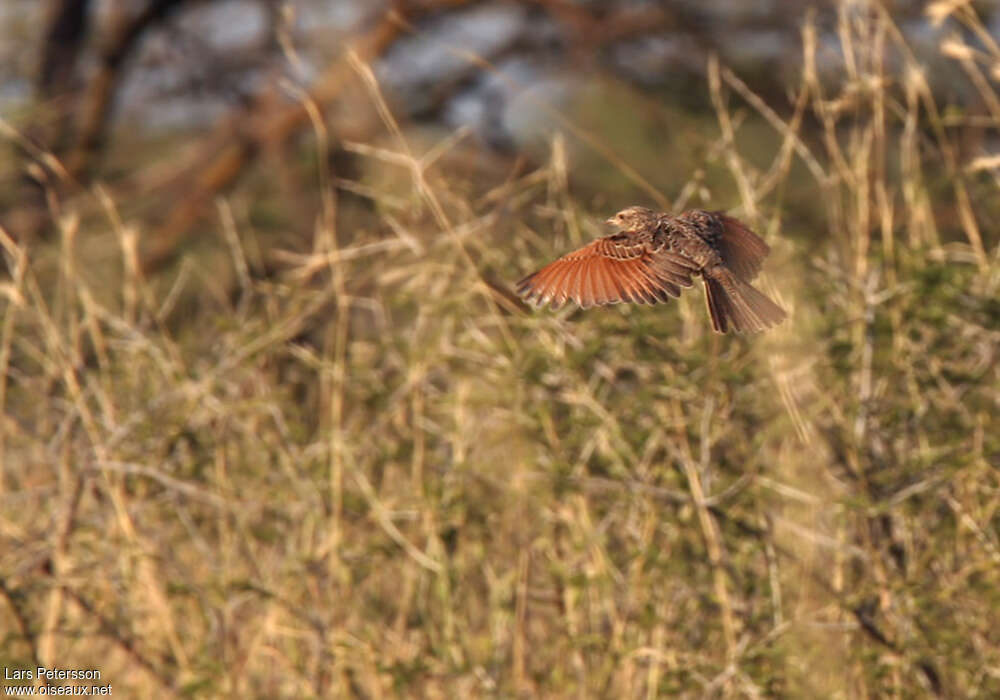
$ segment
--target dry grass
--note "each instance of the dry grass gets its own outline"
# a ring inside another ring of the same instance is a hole
[[[137,232],[101,190],[61,207],[59,244],[28,249],[3,236],[6,264],[0,333],[0,524],[5,666],[97,667],[121,696],[356,697],[741,697],[963,697],[1000,695],[1000,425],[997,165],[968,149],[969,136],[1000,136],[996,75],[1000,52],[949,46],[985,105],[974,127],[943,114],[889,17],[843,6],[840,33],[847,68],[836,80],[816,75],[814,29],[805,28],[803,73],[790,112],[781,117],[721,65],[708,66],[719,137],[704,166],[726,170],[734,211],[762,231],[775,248],[762,284],[794,313],[791,323],[759,338],[715,337],[696,293],[668,307],[528,313],[506,295],[509,282],[554,254],[598,233],[597,216],[568,186],[568,149],[556,138],[547,167],[506,181],[460,172],[456,139],[422,151],[395,122],[365,64],[353,65],[386,127],[384,140],[349,146],[366,165],[369,180],[330,187],[335,175],[320,168],[313,250],[279,253],[251,223],[249,193],[219,202],[215,242],[160,279],[142,279],[136,257]],[[768,163],[752,163],[741,133],[749,122],[770,125],[776,145]],[[680,190],[682,203],[697,205],[708,185],[697,177]],[[950,21],[977,25],[965,6]],[[321,152],[328,137],[316,121]]]

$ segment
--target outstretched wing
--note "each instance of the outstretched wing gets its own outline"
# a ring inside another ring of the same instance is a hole
[[[541,306],[548,304],[559,307],[569,299],[584,308],[599,305],[629,302],[653,304],[679,296],[681,289],[692,286],[692,275],[696,270],[690,261],[666,250],[651,251],[648,241],[637,240],[626,234],[615,234],[594,241],[586,246],[559,259],[517,283],[517,292],[528,301]]]
[[[766,242],[741,222],[720,212],[715,212],[722,226],[722,235],[717,243],[721,257],[727,266],[741,279],[745,281],[751,281],[759,274],[764,258],[769,254],[770,249]]]

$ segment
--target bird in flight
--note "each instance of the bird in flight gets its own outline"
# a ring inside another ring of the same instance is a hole
[[[775,326],[786,318],[787,312],[749,283],[757,276],[770,248],[760,237],[739,221],[720,212],[689,210],[676,217],[634,205],[621,211],[606,221],[619,229],[618,233],[600,238],[562,257],[521,280],[517,285],[517,292],[528,301],[543,306],[550,304],[556,308],[570,300],[582,307],[628,302],[656,304],[679,296],[682,289],[693,286],[692,278],[700,274],[704,280],[708,310],[715,332],[759,332]]]

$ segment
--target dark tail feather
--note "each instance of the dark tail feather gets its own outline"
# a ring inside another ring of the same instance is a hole
[[[784,310],[762,293],[748,283],[743,281],[726,268],[719,268],[714,271],[706,274],[704,279],[709,313],[715,330],[720,333],[726,333],[730,328],[738,333],[763,331],[783,321],[787,315]]]

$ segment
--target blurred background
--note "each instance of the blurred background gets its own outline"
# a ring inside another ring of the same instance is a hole
[[[0,10],[0,652],[5,668],[94,668],[121,697],[994,697],[1000,695],[1000,300],[1000,3],[990,0],[770,2],[612,0],[5,0]],[[745,221],[772,246],[759,286],[791,312],[790,321],[758,337],[713,335],[700,289],[664,306],[532,310],[515,298],[512,284],[546,262],[608,231],[601,221],[632,203],[664,210],[723,209]]]

